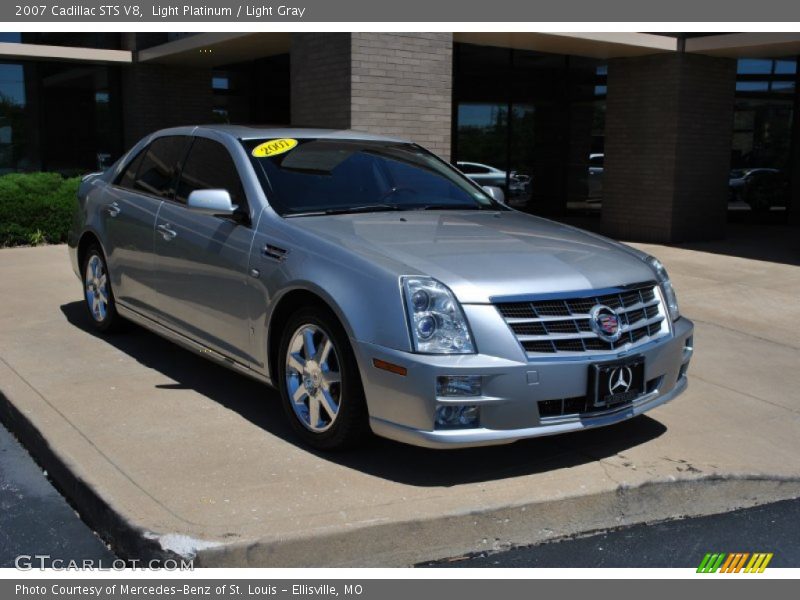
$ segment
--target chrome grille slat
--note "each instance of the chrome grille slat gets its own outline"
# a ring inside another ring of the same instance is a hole
[[[543,335],[517,335],[517,339],[522,342],[527,341],[555,340],[564,339],[573,339],[594,338],[598,337],[592,332],[581,332],[573,334],[565,333],[559,333]]]
[[[577,320],[590,318],[589,313],[573,313],[567,317],[563,316],[523,317],[513,317],[505,318],[505,321],[510,324],[525,323],[531,323],[551,321]],[[624,314],[636,310],[652,307],[658,307],[661,302],[657,299],[652,301],[644,303],[640,303],[621,310],[617,310],[618,314]]]
[[[644,283],[622,290],[615,290],[611,293],[591,290],[584,295],[571,294],[568,298],[550,298],[538,300],[508,302],[496,301],[495,305],[509,327],[528,354],[579,355],[586,352],[601,353],[636,347],[667,334],[669,330],[664,307],[655,283]],[[612,308],[619,318],[621,337],[614,343],[599,337],[591,328],[589,311],[599,303]]]

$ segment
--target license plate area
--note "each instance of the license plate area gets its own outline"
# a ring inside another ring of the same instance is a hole
[[[609,408],[630,403],[644,392],[644,357],[634,357],[621,361],[590,365],[589,389],[588,396],[595,410]]]

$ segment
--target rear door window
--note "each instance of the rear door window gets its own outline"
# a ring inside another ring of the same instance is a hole
[[[135,158],[128,162],[122,173],[118,177],[115,184],[126,189],[134,189],[134,185],[137,173],[140,166],[146,153],[146,149],[144,149],[139,152]]]
[[[158,138],[152,142],[146,151],[138,170],[133,186],[133,190],[163,198],[170,198],[174,195],[180,164],[184,157],[189,138],[185,136],[167,136]]]

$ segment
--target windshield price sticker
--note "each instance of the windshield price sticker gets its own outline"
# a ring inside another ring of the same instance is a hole
[[[269,140],[256,146],[251,152],[252,156],[259,158],[275,156],[286,152],[294,148],[298,143],[297,139],[285,138]]]

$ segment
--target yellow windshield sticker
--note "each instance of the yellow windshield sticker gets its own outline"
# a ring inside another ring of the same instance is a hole
[[[285,138],[269,140],[258,145],[251,152],[252,156],[259,158],[266,157],[270,157],[284,153],[294,148],[299,142],[295,139]]]

